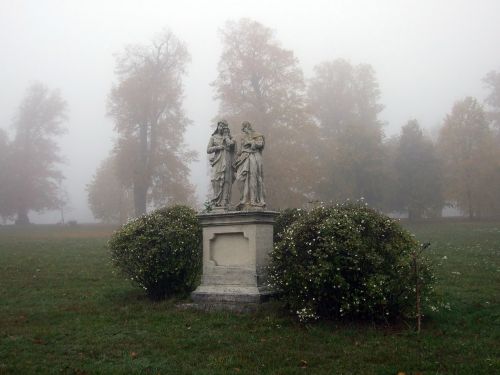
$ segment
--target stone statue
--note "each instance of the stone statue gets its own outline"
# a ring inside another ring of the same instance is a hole
[[[220,120],[209,141],[207,149],[207,153],[211,155],[209,159],[211,166],[211,180],[213,191],[213,198],[211,199],[212,207],[227,210],[229,206],[231,198],[231,191],[233,179],[232,167],[235,142],[231,137],[228,125],[225,120]]]
[[[263,135],[254,131],[250,123],[246,121],[242,123],[242,137],[237,152],[237,158],[234,163],[234,167],[236,175],[235,179],[238,183],[241,195],[240,201],[237,207],[238,210],[263,210],[265,207],[265,196],[263,178],[262,153],[265,141]]]

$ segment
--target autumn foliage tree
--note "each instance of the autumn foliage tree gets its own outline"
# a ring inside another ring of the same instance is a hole
[[[135,212],[136,216],[146,213],[148,201],[157,206],[170,202],[182,203],[190,201],[194,191],[188,180],[189,172],[188,163],[194,159],[195,154],[187,150],[183,139],[185,130],[189,122],[185,115],[182,105],[183,95],[183,86],[182,79],[186,72],[186,66],[190,59],[186,46],[171,32],[167,30],[160,34],[148,44],[128,46],[116,59],[116,68],[117,82],[111,90],[108,103],[109,115],[113,118],[118,136],[114,150],[117,160],[117,170],[119,178],[124,185],[131,186],[133,191]]]
[[[223,48],[218,67],[218,77],[213,83],[217,98],[220,102],[218,117],[226,119],[229,123],[233,134],[239,134],[242,121],[250,121],[256,130],[265,135],[266,143],[264,154],[265,181],[268,205],[274,207],[299,206],[312,196],[316,178],[317,166],[314,150],[317,129],[307,111],[304,78],[297,60],[292,51],[283,48],[277,40],[272,30],[253,20],[242,19],[236,22],[227,22],[221,33]]]
[[[309,83],[308,94],[311,110],[320,127],[321,141],[318,145],[321,164],[321,178],[318,182],[317,193],[322,200],[339,200],[364,198],[371,204],[380,205],[383,198],[382,194],[383,172],[382,123],[377,117],[383,107],[379,102],[380,92],[373,68],[367,64],[353,65],[344,59],[322,62],[314,68],[314,75]]]
[[[445,182],[445,192],[447,200],[456,203],[471,219],[490,214],[495,208],[496,185],[494,176],[496,167],[495,160],[495,149],[499,146],[494,141],[483,107],[479,104],[475,98],[468,97],[455,103],[451,112],[446,117],[439,136],[439,148],[443,162]]]
[[[25,224],[29,223],[28,212],[32,210],[40,212],[47,209],[56,209],[60,207],[59,187],[63,176],[58,166],[62,161],[56,137],[64,133],[63,123],[66,119],[66,103],[61,97],[57,90],[50,91],[44,84],[36,83],[29,87],[13,122],[15,135],[11,144],[7,164],[7,168],[9,176],[5,193],[17,215],[16,223]]]
[[[130,186],[125,186],[120,180],[118,176],[118,169],[116,165],[117,161],[115,156],[111,155],[102,162],[93,177],[90,183],[86,186],[88,202],[94,217],[106,223],[116,223],[123,224],[128,219],[134,216],[134,210],[133,193]]]

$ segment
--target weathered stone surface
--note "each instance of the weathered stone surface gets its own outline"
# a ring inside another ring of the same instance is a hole
[[[235,142],[231,136],[227,122],[224,119],[218,122],[216,129],[211,136],[207,148],[207,154],[211,155],[209,159],[211,167],[211,180],[213,195],[211,202],[213,209],[224,211],[228,211],[231,198],[231,194],[233,178],[233,159]]]
[[[236,311],[245,310],[245,305],[256,305],[247,307],[251,309],[269,299],[273,292],[267,285],[266,274],[266,268],[268,264],[268,255],[273,245],[273,229],[274,219],[277,213],[270,211],[261,211],[257,212],[235,212],[199,214],[199,219],[203,229],[203,273],[201,285],[190,295],[197,305],[207,309],[225,308]]]
[[[235,175],[235,179],[238,185],[240,192],[240,201],[236,209],[244,211],[253,211],[264,210],[266,206],[265,198],[264,179],[262,159],[262,154],[265,144],[265,139],[263,135],[253,130],[251,125],[248,121],[242,122],[242,130],[243,134],[237,148],[237,157],[234,163]]]

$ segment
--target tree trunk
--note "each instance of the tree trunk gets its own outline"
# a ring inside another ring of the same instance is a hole
[[[416,210],[410,209],[408,209],[408,217],[409,221],[415,221],[419,219],[418,215],[417,214]]]
[[[139,163],[135,178],[133,190],[134,190],[134,198],[135,216],[137,217],[146,214],[147,203],[148,179],[148,129],[146,124],[141,124],[139,130],[140,143],[139,156]]]
[[[134,200],[135,216],[138,217],[142,215],[146,214],[147,202],[147,192],[148,188],[147,187],[144,183],[140,182],[136,182],[134,185]]]
[[[15,220],[15,224],[18,225],[29,225],[30,223],[27,210],[23,208],[21,208],[20,210],[19,208],[17,215],[17,219]]]
[[[417,221],[421,220],[423,215],[423,211],[418,207],[419,208],[409,208],[409,220],[412,221]]]
[[[119,208],[118,217],[118,221],[120,225],[123,225],[124,224],[126,219],[125,216],[125,197],[124,188],[120,186]]]
[[[474,217],[474,213],[472,205],[472,195],[470,190],[467,191],[468,209],[469,219],[471,219],[471,221]]]

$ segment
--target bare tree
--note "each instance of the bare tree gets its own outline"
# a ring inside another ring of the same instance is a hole
[[[60,224],[65,224],[66,220],[65,219],[65,213],[66,213],[71,210],[70,201],[70,197],[68,192],[66,188],[63,183],[63,179],[61,178],[57,181],[57,185],[58,184],[56,193],[58,206],[57,209],[59,210],[60,214]]]
[[[116,65],[117,84],[113,87],[109,96],[108,106],[109,114],[114,120],[118,137],[114,149],[118,162],[119,177],[125,185],[133,186],[135,214],[140,215],[146,212],[148,200],[157,205],[172,201],[187,202],[192,199],[194,190],[188,179],[189,174],[188,163],[195,158],[195,153],[187,150],[182,137],[189,122],[182,107],[183,93],[182,79],[185,74],[186,65],[190,59],[186,46],[169,31],[165,31],[146,45],[136,45],[127,47],[123,53],[117,56]]]

